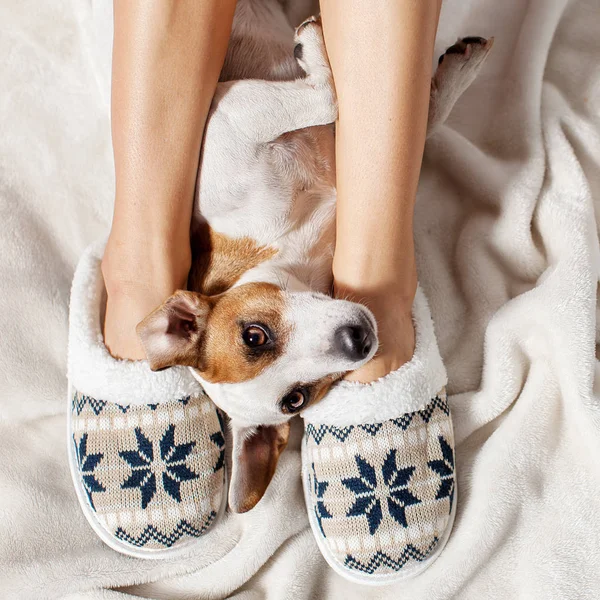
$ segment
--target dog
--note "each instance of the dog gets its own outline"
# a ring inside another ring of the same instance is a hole
[[[176,365],[187,365],[216,405],[229,416],[233,442],[229,504],[236,513],[250,510],[262,497],[274,473],[280,455],[288,441],[291,417],[321,399],[337,380],[368,362],[377,351],[377,324],[371,312],[363,305],[330,297],[335,236],[335,197],[334,123],[337,117],[336,96],[319,19],[310,17],[293,32],[291,4],[280,0],[238,0],[228,52],[210,111],[202,147],[192,230],[193,265],[189,276],[189,291],[178,291],[139,324],[137,330],[153,371]],[[442,56],[431,84],[428,136],[445,120],[458,97],[471,84],[494,41],[473,37],[460,40]]]

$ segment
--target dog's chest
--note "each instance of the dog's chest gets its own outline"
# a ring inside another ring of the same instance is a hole
[[[248,236],[263,244],[272,243],[309,221],[313,212],[318,211],[322,202],[328,203],[335,187],[334,138],[332,126],[323,126],[284,134],[275,141],[255,147],[251,150],[240,141],[235,131],[229,131],[210,121],[205,134],[205,151],[199,177],[196,216],[209,224],[212,229],[234,238]]]

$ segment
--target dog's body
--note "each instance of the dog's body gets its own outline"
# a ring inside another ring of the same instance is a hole
[[[229,501],[236,510],[248,510],[260,499],[274,471],[278,455],[286,444],[291,415],[321,398],[335,380],[371,359],[377,348],[375,319],[365,307],[325,296],[330,291],[335,222],[334,126],[337,113],[334,89],[319,22],[311,18],[294,32],[289,18],[304,5],[276,0],[238,0],[229,50],[205,131],[192,233],[194,260],[189,282],[190,292],[179,292],[140,324],[139,331],[153,369],[177,364],[190,366],[212,399],[230,416],[234,435],[234,467]],[[432,82],[429,131],[444,121],[456,100],[474,78],[492,43],[480,38],[468,38],[449,49]]]
[[[268,282],[294,290],[328,291],[331,281],[331,263],[335,209],[334,135],[332,124],[337,115],[333,84],[318,26],[310,21],[304,28],[298,39],[309,38],[310,47],[303,43],[303,58],[308,60],[308,78],[294,56],[294,32],[279,2],[272,0],[242,0],[237,7],[230,47],[222,77],[233,81],[219,84],[206,131],[198,185],[198,200],[196,206],[196,222],[207,223],[211,231],[233,239],[247,238],[253,240],[255,251],[248,258],[249,267],[238,280],[226,282],[228,286],[252,282]],[[192,272],[192,287],[205,293],[201,280],[207,274]],[[267,259],[255,265],[259,247],[275,250]]]

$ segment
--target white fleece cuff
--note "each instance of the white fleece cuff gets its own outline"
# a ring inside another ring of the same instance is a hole
[[[123,405],[134,404],[154,404],[199,393],[201,388],[185,367],[174,367],[158,372],[152,372],[147,361],[135,361],[116,359],[110,355],[104,343],[101,324],[101,316],[106,300],[105,288],[101,272],[101,261],[106,241],[101,241],[90,246],[82,256],[75,272],[71,291],[68,350],[68,376],[70,385],[80,392],[98,399]]]
[[[301,415],[306,422],[332,425],[342,427],[351,425],[380,423],[400,416],[406,413],[418,411],[425,407],[447,383],[447,375],[439,351],[428,304],[422,289],[418,287],[412,309],[416,340],[415,351],[412,359],[397,370],[372,383],[366,384],[344,381],[337,383],[319,403],[306,409]]]

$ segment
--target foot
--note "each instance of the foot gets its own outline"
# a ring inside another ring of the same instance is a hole
[[[444,54],[439,57],[437,69],[434,78],[434,82],[438,87],[441,85],[459,88],[463,92],[473,81],[493,46],[494,38],[487,39],[476,36],[471,36],[460,39],[453,45],[448,48]]]
[[[213,527],[226,500],[225,452],[224,423],[215,406],[186,371],[168,369],[158,373],[150,373],[148,365],[134,361],[116,360],[107,353],[99,332],[103,301],[102,280],[109,279],[108,288],[115,291],[115,277],[137,288],[141,281],[149,282],[143,272],[145,265],[159,266],[148,249],[143,259],[130,266],[125,264],[131,257],[124,247],[107,246],[104,252],[104,277],[99,266],[104,250],[96,243],[82,257],[75,273],[71,292],[68,361],[70,408],[68,413],[69,457],[73,480],[82,509],[97,535],[110,547],[120,552],[142,558],[166,558],[189,552],[200,536]],[[113,259],[123,266],[122,277]],[[147,290],[151,292],[158,288],[152,283]]]
[[[295,40],[294,55],[299,64],[306,74],[308,79],[312,81],[316,84],[325,84],[333,87],[333,80],[325,46],[320,17],[312,17],[306,20],[296,29]]]
[[[136,332],[136,326],[142,320],[176,290],[185,288],[191,259],[191,253],[187,240],[172,247],[161,245],[154,249],[151,244],[143,246],[130,243],[126,238],[112,233],[107,244],[102,262],[102,271],[107,293],[107,298],[104,327],[104,343],[113,357],[134,360],[144,360],[146,356]]]
[[[460,39],[452,46],[448,48],[444,54],[440,56],[437,70],[432,80],[430,102],[428,129],[428,136],[437,125],[444,122],[458,99],[471,84],[479,72],[493,45],[494,38],[487,39],[480,37],[472,36]]]
[[[334,283],[334,296],[361,303],[368,307],[376,318],[379,346],[375,357],[360,368],[347,374],[345,379],[364,383],[370,383],[393,372],[412,359],[415,347],[415,334],[412,313],[414,297],[417,288],[416,275],[413,268],[405,268],[402,272],[406,273],[396,285],[383,288],[370,286],[368,275],[361,278],[346,277],[346,283],[342,284],[339,277]]]
[[[377,319],[378,327],[379,350],[373,359],[359,369],[348,374],[344,379],[365,383],[373,382],[397,370],[412,359],[415,347],[415,334],[412,316],[412,304],[390,298],[378,298],[367,303]]]

